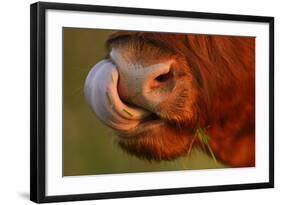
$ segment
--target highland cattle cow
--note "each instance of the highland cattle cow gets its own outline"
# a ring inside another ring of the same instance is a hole
[[[85,95],[88,103],[99,119],[114,130],[117,134],[120,147],[132,155],[150,160],[172,160],[187,153],[194,147],[198,147],[214,157],[221,162],[231,167],[238,167],[255,166],[255,38],[251,37],[186,34],[179,34],[144,32],[116,32],[110,36],[107,42],[108,55],[89,72],[85,85]],[[206,137],[203,143],[198,136],[198,131]]]

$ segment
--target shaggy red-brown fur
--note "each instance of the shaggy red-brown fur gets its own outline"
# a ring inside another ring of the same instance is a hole
[[[129,44],[134,51],[133,56],[135,56],[133,62],[139,61],[143,64],[148,64],[170,58],[176,59],[176,62],[172,65],[175,76],[176,87],[171,98],[160,104],[154,113],[164,122],[155,129],[144,129],[135,136],[129,138],[121,137],[119,143],[122,148],[135,155],[149,159],[162,160],[169,160],[187,153],[190,148],[194,133],[197,128],[206,128],[206,132],[210,138],[210,145],[217,159],[227,165],[234,167],[255,166],[255,38],[230,36],[152,33],[146,32],[116,32],[107,40],[108,48],[117,47],[122,49],[122,45]],[[195,145],[199,146],[199,142],[195,139]]]

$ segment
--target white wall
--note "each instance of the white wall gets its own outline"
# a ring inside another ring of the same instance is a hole
[[[29,4],[35,1],[11,0],[1,2],[0,11],[0,82],[0,160],[1,164],[0,179],[0,204],[32,204],[28,201],[29,193]],[[233,205],[251,203],[265,204],[280,200],[281,189],[280,164],[280,134],[281,110],[279,106],[281,103],[281,96],[279,90],[281,82],[281,73],[278,68],[280,65],[280,58],[276,58],[275,65],[275,77],[276,81],[275,86],[275,120],[276,130],[275,139],[276,189],[227,192],[196,194],[169,196],[135,198],[93,201],[77,202],[72,202],[68,204],[150,204],[154,203],[175,204],[222,204]],[[120,0],[116,1],[112,0],[102,0],[66,1],[60,0],[64,2],[107,5],[119,6],[140,7],[194,11],[228,13],[255,15],[262,15],[275,16],[275,52],[277,57],[280,52],[280,43],[281,27],[279,22],[281,18],[280,8],[278,1],[252,0],[254,1],[236,0],[229,1],[221,0],[196,0],[192,1],[182,0],[163,1],[149,0]]]

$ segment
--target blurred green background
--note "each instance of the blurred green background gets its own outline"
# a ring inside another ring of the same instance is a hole
[[[99,121],[91,111],[85,102],[83,91],[85,79],[89,71],[96,63],[104,58],[105,54],[105,42],[107,38],[113,31],[93,29],[63,28],[63,75],[63,128],[63,176],[86,175],[139,172],[166,171],[190,169],[197,169],[220,168],[225,166],[219,164],[215,164],[214,160],[205,154],[198,150],[192,150],[190,157],[182,157],[176,160],[168,162],[151,162],[139,159],[126,153],[118,147],[115,141],[116,137],[113,132]]]

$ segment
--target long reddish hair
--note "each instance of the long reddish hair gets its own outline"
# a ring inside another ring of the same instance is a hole
[[[197,107],[192,126],[197,127],[207,127],[207,132],[211,137],[210,143],[217,157],[223,162],[232,166],[255,166],[255,38],[251,37],[187,34],[149,33],[151,32],[116,32],[108,38],[107,45],[109,49],[113,43],[136,39],[142,46],[141,52],[145,53],[149,45],[159,49],[166,58],[170,55],[176,56],[181,62],[182,69],[190,71],[194,81],[194,85],[199,93],[196,97]],[[146,57],[151,59],[151,56]]]

